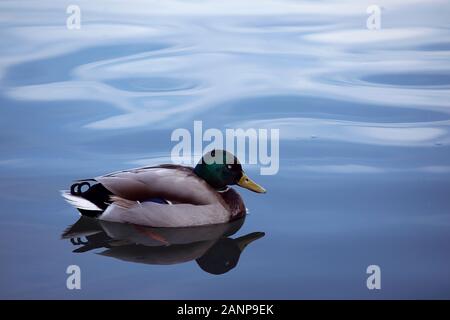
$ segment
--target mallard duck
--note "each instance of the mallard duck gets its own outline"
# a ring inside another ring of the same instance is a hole
[[[77,180],[71,187],[71,191],[63,191],[64,198],[78,209],[82,215],[93,217],[108,221],[135,224],[156,227],[183,227],[225,223],[239,218],[245,215],[246,209],[243,201],[239,194],[230,186],[237,185],[258,193],[266,193],[265,189],[254,182],[243,172],[242,166],[236,157],[227,151],[219,150],[212,150],[204,155],[195,168],[180,165],[168,164],[133,169],[116,172],[90,179]]]

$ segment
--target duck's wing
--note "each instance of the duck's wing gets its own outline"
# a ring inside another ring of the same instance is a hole
[[[205,205],[212,204],[223,201],[216,191],[209,186],[204,180],[200,178],[194,173],[193,168],[175,165],[162,165],[160,166],[140,168],[117,172],[94,178],[99,182],[107,189],[115,195],[125,199],[137,201],[144,201],[152,199],[163,199],[173,203],[184,203],[196,205]]]

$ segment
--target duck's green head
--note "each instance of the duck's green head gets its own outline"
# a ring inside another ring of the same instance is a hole
[[[205,180],[209,185],[218,190],[222,190],[231,185],[238,185],[258,193],[266,193],[265,189],[254,182],[244,173],[241,165],[237,158],[232,154],[223,150],[212,150],[204,155],[194,169],[194,171],[197,175]]]

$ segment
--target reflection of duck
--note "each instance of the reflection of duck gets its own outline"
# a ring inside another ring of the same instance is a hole
[[[105,221],[125,222],[156,227],[179,227],[194,226],[223,223],[237,219],[245,215],[245,206],[239,194],[233,189],[227,186],[236,184],[259,193],[265,193],[264,189],[249,179],[243,171],[241,164],[231,153],[220,150],[214,150],[205,154],[195,168],[186,167],[177,165],[164,165],[127,170],[109,174],[92,179],[80,180],[72,186],[70,192],[62,193],[67,201],[79,209],[82,215],[97,217]],[[82,191],[85,186],[88,190]]]
[[[101,248],[107,248],[99,255],[111,257],[125,261],[148,264],[163,265],[176,264],[196,260],[201,269],[211,274],[223,274],[234,268],[237,264],[241,254],[248,244],[264,236],[263,232],[255,232],[234,239],[230,237],[238,231],[243,224],[245,218],[241,218],[229,223],[204,226],[176,228],[155,228],[104,221],[82,216],[77,222],[63,233],[62,238],[70,238],[72,244],[80,246],[73,251],[79,253]]]

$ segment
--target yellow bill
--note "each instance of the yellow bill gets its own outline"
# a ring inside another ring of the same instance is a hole
[[[243,174],[243,175],[237,184],[242,187],[258,193],[266,193],[266,190],[261,186],[254,182],[244,173]]]

